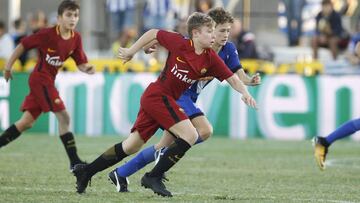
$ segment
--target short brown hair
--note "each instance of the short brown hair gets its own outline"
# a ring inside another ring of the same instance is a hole
[[[332,4],[331,0],[324,0],[320,3],[323,5],[332,5]]]
[[[80,8],[79,4],[76,1],[72,0],[65,0],[63,1],[62,1],[58,7],[58,15],[61,16],[65,11],[66,10],[70,10],[74,11],[75,10],[79,10]]]
[[[221,24],[229,23],[233,23],[234,21],[234,19],[230,13],[231,12],[226,11],[225,9],[221,7],[216,7],[218,8],[214,8],[210,10],[209,9],[208,15],[215,21],[216,25]]]
[[[187,25],[189,37],[192,38],[192,30],[197,29],[204,26],[210,27],[214,26],[215,22],[213,20],[209,15],[202,13],[198,12],[194,12],[194,13],[190,15],[187,21]]]

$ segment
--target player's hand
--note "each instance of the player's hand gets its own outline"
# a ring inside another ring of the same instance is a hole
[[[85,67],[85,72],[88,74],[94,74],[95,73],[95,69],[93,65],[89,64],[86,64]]]
[[[156,52],[157,50],[157,45],[156,44],[152,46],[147,49],[144,50],[144,51],[146,54],[150,54]]]
[[[10,79],[13,79],[11,70],[8,70],[4,69],[3,74],[4,77],[7,83]]]
[[[242,97],[243,102],[247,105],[253,108],[258,109],[257,104],[254,98],[249,94],[244,94]]]
[[[249,84],[247,85],[252,86],[256,86],[261,84],[261,77],[259,73],[256,73],[256,74],[252,76]]]
[[[131,53],[129,48],[124,48],[120,47],[118,51],[118,58],[122,60],[123,60],[123,62],[124,64],[132,59],[132,58],[134,54]]]

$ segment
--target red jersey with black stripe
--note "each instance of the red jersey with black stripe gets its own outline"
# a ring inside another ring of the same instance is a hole
[[[169,52],[165,67],[155,83],[150,84],[147,90],[147,94],[159,93],[162,95],[166,94],[171,96],[172,98],[177,99],[181,96],[183,92],[187,89],[199,79],[205,77],[211,76],[217,78],[220,82],[232,76],[233,74],[227,67],[217,53],[210,48],[206,49],[199,55],[195,53],[195,49],[192,40],[184,38],[181,34],[160,30],[157,34],[157,40],[161,46],[165,47]]]
[[[23,45],[26,50],[36,48],[38,51],[38,58],[37,63],[33,71],[33,73],[37,72],[49,79],[54,81],[60,67],[62,67],[64,62],[67,58],[72,57],[78,66],[87,62],[87,58],[83,50],[82,44],[81,37],[79,33],[74,31],[71,32],[71,37],[66,40],[62,38],[60,33],[59,26],[54,26],[56,27],[42,29],[34,34],[24,38],[21,40],[21,44]]]

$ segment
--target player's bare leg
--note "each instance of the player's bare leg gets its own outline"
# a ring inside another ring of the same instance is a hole
[[[211,136],[213,132],[213,128],[212,126],[206,117],[202,115],[203,116],[198,116],[192,119],[191,118],[191,122],[196,129],[198,133],[198,138],[195,143],[196,144],[200,143],[206,140]],[[155,144],[154,147],[156,151],[155,154],[155,163],[157,163],[162,155],[163,155],[166,149],[166,147],[170,146],[172,144],[176,137],[167,131],[164,131],[163,135],[159,143]]]
[[[202,115],[203,116],[198,116],[192,119],[191,122],[196,129],[202,141],[204,141],[210,137],[213,133],[213,128],[212,126],[206,117]]]
[[[70,120],[70,116],[66,110],[62,110],[62,111],[54,113],[58,121],[59,125],[59,130],[60,138],[63,144],[70,161],[70,172],[73,172],[75,164],[81,164],[86,163],[80,159],[77,153],[77,150],[75,140],[73,133],[69,131]]]
[[[35,121],[35,120],[31,114],[27,111],[25,111],[20,119],[17,121],[6,130],[4,131],[0,137],[0,148],[6,145],[14,140],[20,136],[22,132],[32,127],[32,126]]]
[[[192,124],[188,118],[175,124],[169,129],[174,135],[178,137],[174,142],[174,143],[170,145],[164,154],[154,168],[148,173],[143,176],[141,180],[141,184],[146,188],[150,188],[153,192],[162,196],[171,197],[172,195],[170,191],[168,191],[162,181],[163,174],[178,162],[197,140],[198,136],[197,132],[195,128]]]
[[[131,154],[135,153],[143,146],[145,142],[141,137],[138,131],[135,131],[129,135],[124,141],[117,144],[109,148],[95,160],[89,164],[81,164],[75,165],[74,172],[75,177],[76,175],[76,188],[78,193],[84,193],[91,178],[93,176],[97,173],[119,162],[124,158]]]

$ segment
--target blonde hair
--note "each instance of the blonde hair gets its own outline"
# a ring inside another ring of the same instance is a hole
[[[192,32],[195,28],[196,29],[200,28],[204,26],[208,27],[212,27],[215,26],[215,22],[214,21],[209,15],[202,13],[198,12],[194,12],[194,13],[190,15],[187,21],[187,26],[189,37],[192,38]]]

